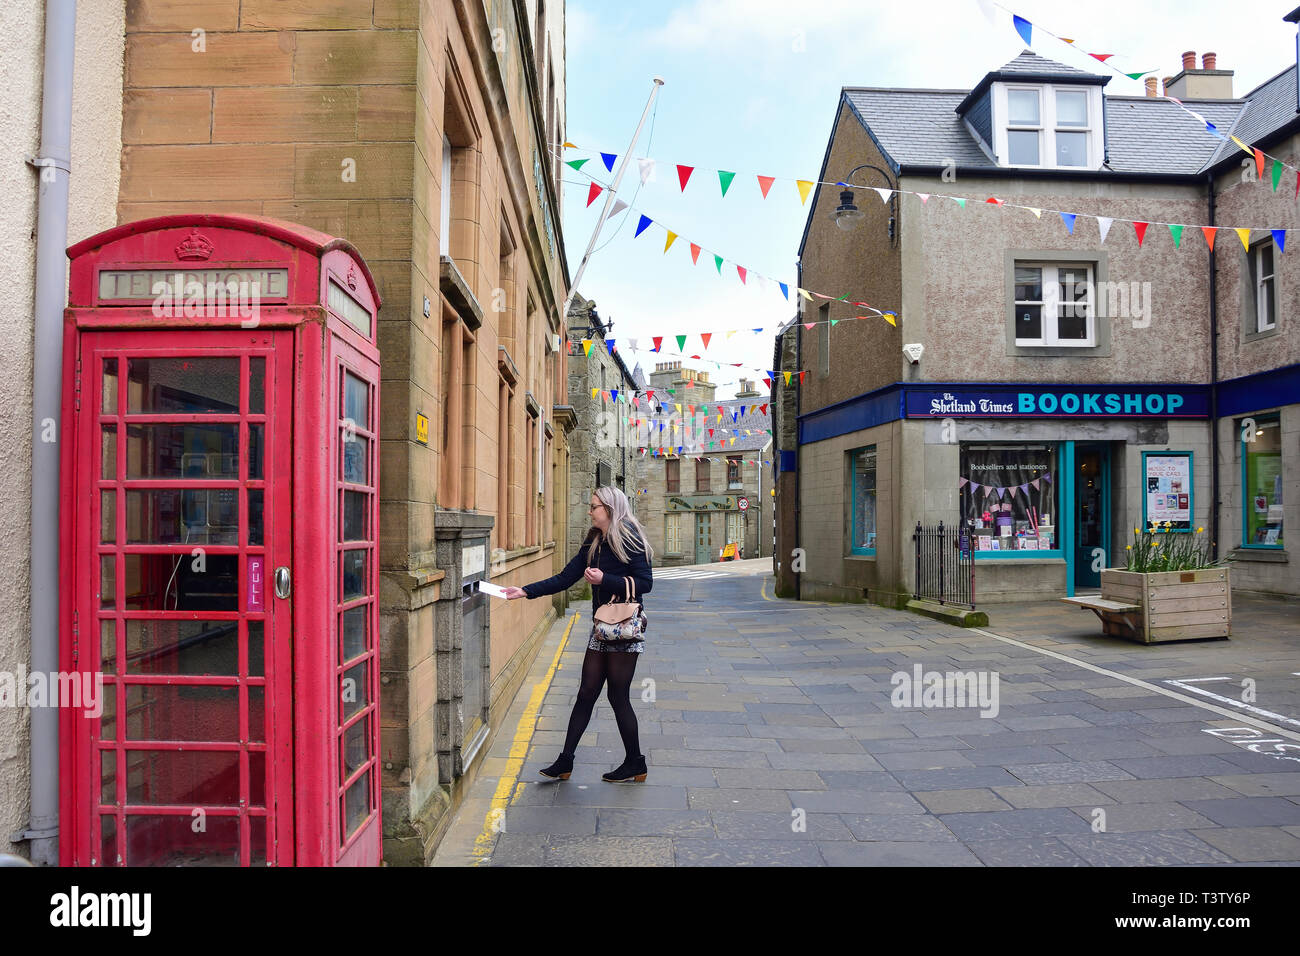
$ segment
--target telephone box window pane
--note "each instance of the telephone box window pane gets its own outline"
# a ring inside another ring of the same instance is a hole
[[[127,430],[127,479],[147,478],[204,480],[239,480],[238,424],[227,424],[170,424],[128,425]]]
[[[369,688],[367,678],[367,662],[364,661],[345,671],[341,682],[340,695],[342,720],[347,720],[366,706],[369,702]]]
[[[345,611],[342,616],[342,662],[347,662],[367,651],[366,629],[370,605],[363,605]]]
[[[128,413],[210,413],[235,414],[239,413],[240,381],[240,358],[169,357],[165,358],[128,358]]]
[[[353,550],[343,552],[342,569],[342,600],[345,602],[368,595],[366,558],[368,553],[364,550]]]
[[[265,357],[250,357],[249,364],[249,414],[265,414]]]
[[[264,807],[266,803],[266,766],[265,751],[249,751],[249,805],[255,807]],[[264,848],[265,838],[263,829],[262,843]],[[253,837],[253,842],[256,849],[257,838]],[[253,817],[249,820],[256,820],[260,818]]]
[[[116,674],[116,628],[114,619],[103,619],[101,623],[101,646],[99,667],[104,674]]]
[[[126,606],[129,610],[159,611],[163,610],[238,611],[237,555],[210,554],[194,556],[187,550],[176,554],[124,555],[125,570]]]
[[[128,777],[127,798],[128,804],[202,806],[237,806],[239,802],[239,751],[194,751],[158,750],[154,751],[131,751],[132,758],[142,761]]]
[[[102,428],[101,477],[106,480],[116,480],[117,476],[116,470],[117,450],[117,431],[115,425],[107,425]]]
[[[249,455],[248,478],[252,480],[259,480],[263,479],[265,441],[265,426],[261,424],[250,424],[248,438]]]
[[[117,820],[115,816],[102,814],[99,818],[101,828],[100,853],[98,863],[103,866],[117,866],[119,862],[117,854]]]
[[[366,438],[355,435],[350,435],[345,432],[342,444],[343,454],[343,479],[346,483],[364,485],[369,484],[368,477],[369,443]]]
[[[265,725],[265,691],[263,686],[249,686],[248,691],[249,725],[249,742],[262,743],[266,742]]]
[[[102,413],[112,415],[117,414],[118,368],[118,361],[115,357],[103,360]]]
[[[369,387],[367,382],[349,373],[344,373],[344,391],[343,418],[349,419],[358,427],[369,431]]]
[[[195,490],[172,488],[170,489],[126,490],[127,544],[238,545],[238,489]]]
[[[260,489],[248,489],[248,499],[249,518],[248,527],[248,544],[253,545],[264,545],[264,491]]]
[[[343,766],[342,775],[345,780],[363,766],[370,759],[369,744],[370,739],[369,726],[369,718],[364,718],[344,731],[343,752]]]
[[[361,541],[368,540],[367,527],[369,496],[365,492],[344,491],[343,496],[343,518],[342,541]]]
[[[116,753],[112,750],[99,750],[101,768],[100,773],[101,790],[100,797],[101,804],[112,805],[116,803]]]
[[[126,625],[127,653],[127,672],[134,674],[160,674],[203,676],[238,676],[238,621],[127,620]]]
[[[100,608],[111,608],[115,607],[116,582],[115,577],[115,559],[113,555],[103,555],[100,559]]]
[[[247,624],[248,634],[248,676],[259,677],[265,676],[264,659],[264,627],[263,622],[250,620]]]
[[[105,684],[102,701],[102,713],[100,717],[99,739],[105,741],[111,741],[116,739],[116,728],[115,724],[117,695],[117,682]]]
[[[193,818],[189,814],[161,816],[127,815],[125,838],[127,847],[125,865],[138,867],[203,866],[240,866],[239,816],[207,815],[203,832],[195,833],[192,829]]]
[[[353,834],[369,816],[371,807],[370,780],[371,773],[367,772],[360,777],[348,790],[344,799],[345,839]]]
[[[110,544],[115,542],[116,520],[116,493],[113,489],[100,491],[101,543]]]
[[[267,818],[263,816],[249,816],[250,838],[250,866],[267,866]]]
[[[238,688],[231,686],[129,684],[126,688],[127,725],[126,740],[190,741],[237,741],[239,737],[238,704]]]

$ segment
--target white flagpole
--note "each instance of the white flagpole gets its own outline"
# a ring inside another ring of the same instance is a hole
[[[622,159],[612,185],[606,190],[607,196],[603,209],[592,233],[590,240],[577,271],[572,280],[570,289],[565,301],[561,322],[567,322],[567,314],[594,249],[600,232],[609,215],[622,179],[658,92],[665,81],[657,75],[653,80],[654,85],[639,123],[629,146]]]

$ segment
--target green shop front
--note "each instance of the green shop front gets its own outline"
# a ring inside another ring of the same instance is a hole
[[[1021,383],[899,383],[799,417],[799,541],[804,543],[801,598],[868,599],[892,604],[917,589],[916,525],[957,527],[974,557],[976,604],[1055,598],[1099,589],[1101,569],[1122,565],[1134,527],[1168,523],[1169,534],[1210,534],[1211,444],[1208,386],[1164,383],[1050,385]]]

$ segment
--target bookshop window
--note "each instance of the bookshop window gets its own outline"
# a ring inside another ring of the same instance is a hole
[[[1283,547],[1283,479],[1280,417],[1256,417],[1253,435],[1244,433],[1242,438],[1251,439],[1242,442],[1243,458],[1243,547]]]
[[[960,449],[960,473],[958,479],[962,521],[972,530],[974,548],[984,553],[1033,550],[1054,550],[1058,547],[1056,526],[1052,523],[1058,512],[1056,504],[1056,446],[1048,443],[1016,444],[962,443]]]

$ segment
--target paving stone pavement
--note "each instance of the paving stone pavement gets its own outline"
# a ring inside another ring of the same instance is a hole
[[[990,609],[990,627],[966,630],[875,605],[798,602],[773,598],[769,559],[708,566],[718,577],[659,580],[647,601],[647,651],[639,661],[632,694],[650,774],[644,783],[608,784],[599,777],[623,761],[623,747],[606,698],[597,704],[568,781],[550,782],[537,775],[561,750],[590,625],[590,605],[576,605],[551,629],[432,865],[551,866],[1114,866],[1300,864],[1300,615],[1280,602],[1234,597],[1234,639],[1145,646],[1103,637],[1094,620],[1055,603]],[[893,674],[913,675],[916,664],[925,672],[976,672],[997,688],[997,707],[893,706]],[[1255,681],[1254,701],[1240,701],[1245,678]]]

